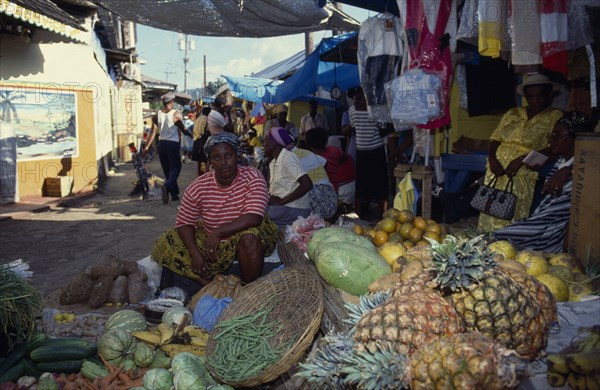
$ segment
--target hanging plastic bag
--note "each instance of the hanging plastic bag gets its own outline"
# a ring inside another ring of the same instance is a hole
[[[228,297],[218,299],[210,295],[204,295],[195,306],[193,314],[193,323],[209,332],[213,330],[221,313],[232,301],[232,299]]]
[[[438,118],[443,115],[442,88],[442,79],[436,72],[429,72],[416,68],[408,71],[386,84],[385,89],[388,96],[388,102],[391,114],[393,120],[406,125],[411,124],[425,124],[434,119]]]
[[[398,185],[398,191],[394,199],[394,208],[401,210],[411,210],[416,216],[417,212],[417,206],[420,195],[413,181],[411,172],[408,172]]]

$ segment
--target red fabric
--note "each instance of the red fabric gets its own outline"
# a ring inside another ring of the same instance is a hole
[[[541,0],[541,13],[568,13],[568,6],[566,0]]]
[[[543,58],[543,64],[544,68],[548,69],[553,71],[562,73],[566,77],[568,77],[568,60],[567,51],[563,51],[556,53]]]
[[[246,166],[239,166],[237,175],[232,184],[226,188],[222,188],[217,184],[214,171],[208,172],[194,180],[185,191],[176,219],[176,227],[187,225],[197,226],[198,220],[202,219],[203,225],[208,234],[221,225],[228,223],[247,213],[252,213],[264,216],[268,205],[269,195],[265,179],[261,173],[255,168]]]
[[[545,58],[553,54],[563,51],[568,50],[568,7],[567,0],[540,0],[541,48],[541,54],[545,62]]]
[[[341,185],[346,184],[355,180],[356,174],[353,162],[352,157],[338,148],[333,146],[327,146],[324,153],[319,154],[327,160],[325,167],[328,177],[336,192],[338,192],[338,190]]]
[[[444,115],[440,118],[418,127],[426,129],[435,129],[441,127],[450,123],[449,104],[449,96],[451,80],[453,74],[450,47],[446,46],[440,53],[440,39],[444,34],[450,14],[452,0],[440,0],[440,4],[434,33],[429,31],[422,1],[407,1],[407,13],[405,30],[407,30],[411,61],[410,68],[420,68],[426,71],[435,72],[441,75],[443,83],[442,92],[442,100],[444,103]]]

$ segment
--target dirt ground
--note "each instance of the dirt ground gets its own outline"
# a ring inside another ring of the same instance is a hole
[[[131,163],[116,166],[115,174],[108,179],[106,185],[98,191],[96,195],[80,202],[74,207],[67,208],[53,207],[48,211],[36,213],[29,212],[12,215],[11,219],[0,221],[0,265],[20,258],[28,263],[33,273],[32,284],[45,296],[69,283],[78,273],[89,266],[99,262],[107,255],[112,255],[120,259],[137,261],[149,255],[154,241],[165,230],[174,226],[178,202],[170,202],[166,205],[162,204],[159,188],[155,188],[151,197],[145,200],[129,196],[134,188],[135,174]],[[196,162],[189,162],[182,164],[182,172],[178,182],[182,193],[187,186],[196,176]],[[149,170],[155,175],[163,177],[157,157],[148,164]]]

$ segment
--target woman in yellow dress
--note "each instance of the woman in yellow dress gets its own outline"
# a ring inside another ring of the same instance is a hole
[[[503,190],[511,177],[513,181],[513,193],[518,196],[513,220],[519,220],[527,217],[532,203],[535,185],[538,178],[538,172],[523,165],[522,159],[533,150],[548,155],[550,154],[548,138],[555,124],[564,115],[561,110],[550,107],[556,94],[553,82],[545,76],[540,74],[532,74],[517,88],[517,92],[527,100],[527,107],[520,107],[509,110],[502,118],[499,125],[490,137],[490,142],[488,162],[485,178],[485,183],[489,183],[494,176],[498,177],[495,187]],[[481,232],[491,232],[510,224],[512,220],[504,220],[481,213],[477,229]]]

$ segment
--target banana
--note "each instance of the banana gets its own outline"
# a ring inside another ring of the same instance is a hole
[[[570,371],[566,364],[565,355],[558,353],[553,353],[548,355],[546,360],[548,367],[548,371],[560,374],[568,374]]]
[[[168,344],[174,340],[176,333],[174,328],[166,324],[162,323],[158,325],[158,329],[160,333],[160,345],[163,345]]]
[[[159,346],[161,343],[161,339],[160,334],[155,333],[150,331],[134,331],[136,332],[132,332],[132,336],[145,343],[154,346]]]
[[[559,373],[548,371],[547,372],[547,381],[550,386],[555,387],[559,387],[563,386],[566,382],[567,378],[567,376]]]
[[[179,353],[184,352],[188,352],[196,355],[201,356],[205,355],[206,351],[206,347],[202,346],[191,345],[185,344],[167,344],[161,346],[160,349],[171,357],[173,357]]]
[[[572,344],[575,348],[577,352],[585,352],[590,351],[595,349],[600,342],[600,334],[593,332],[579,339],[575,340]]]
[[[184,340],[186,340],[186,343],[199,346],[205,346],[208,342],[209,334],[203,329],[197,326],[192,325],[184,327]]]
[[[569,374],[567,378],[567,382],[570,388],[574,390],[587,390],[586,376],[572,372],[572,373]]]
[[[572,371],[579,374],[585,374],[590,373],[594,371],[600,371],[600,350],[589,351],[565,355],[565,361],[568,368]]]
[[[208,335],[207,337],[203,337],[193,336],[190,339],[190,344],[196,346],[206,347],[207,345],[208,339]]]
[[[189,325],[183,328],[183,333],[187,333],[191,336],[199,336],[208,335],[208,332],[202,328],[198,326],[194,325]]]

